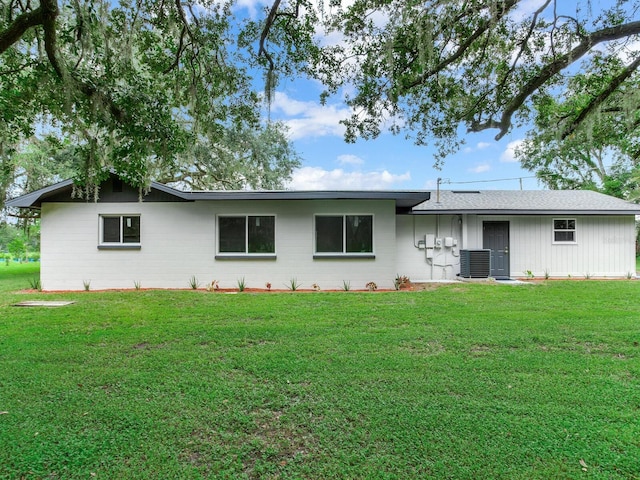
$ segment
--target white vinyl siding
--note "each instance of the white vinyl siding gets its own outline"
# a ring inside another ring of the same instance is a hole
[[[469,245],[462,248],[482,248],[482,220],[510,220],[510,254],[511,276],[526,276],[524,272],[531,271],[538,279],[547,275],[557,278],[607,277],[623,278],[629,273],[635,272],[635,219],[633,215],[625,216],[574,216],[580,240],[576,243],[555,243],[551,241],[552,216],[469,216]]]
[[[594,278],[626,278],[628,274],[635,274],[635,219],[633,215],[621,216],[575,216],[579,243],[553,243],[553,218],[563,218],[550,216],[446,215],[425,215],[421,216],[397,216],[397,274],[409,276],[413,281],[455,279],[460,270],[456,249],[440,249],[433,267],[425,257],[425,250],[418,248],[418,243],[427,234],[456,238],[460,249],[483,249],[482,227],[483,221],[508,221],[510,226],[510,244],[509,248],[510,270],[512,277],[525,277],[530,270],[536,278],[543,278],[546,274],[554,278],[583,278],[587,276]]]

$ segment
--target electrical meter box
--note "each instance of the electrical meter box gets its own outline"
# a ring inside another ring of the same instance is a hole
[[[435,235],[431,234],[426,234],[425,237],[425,248],[432,248],[434,247],[435,239]]]
[[[451,237],[445,237],[444,242],[444,246],[448,248],[450,248],[454,246],[454,239]]]

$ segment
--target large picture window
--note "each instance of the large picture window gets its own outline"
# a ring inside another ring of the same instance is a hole
[[[245,215],[241,216],[222,216],[218,217],[218,251],[222,254],[275,254],[275,216],[256,216]]]
[[[315,217],[315,251],[319,254],[369,254],[373,253],[373,215],[319,215]]]
[[[100,241],[101,245],[124,246],[132,246],[140,244],[140,215],[102,215],[100,218],[101,224]]]
[[[567,218],[565,219],[553,219],[553,239],[555,243],[576,243],[576,220]]]

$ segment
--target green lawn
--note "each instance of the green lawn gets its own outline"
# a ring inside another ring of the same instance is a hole
[[[185,291],[80,292],[71,294],[20,293],[34,273],[26,267],[0,273],[0,478],[398,478],[540,478],[640,479],[640,281],[553,281],[524,286],[453,284],[421,292],[228,294]],[[9,305],[23,299],[76,300],[74,305],[58,308],[17,308]]]

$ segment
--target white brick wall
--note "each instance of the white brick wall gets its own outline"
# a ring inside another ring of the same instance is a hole
[[[295,277],[304,289],[316,283],[323,289],[342,289],[343,281],[349,281],[352,289],[364,289],[367,282],[374,281],[381,288],[392,288],[396,272],[395,221],[395,205],[393,201],[267,201],[168,203],[44,203],[42,210],[42,259],[41,277],[44,290],[83,290],[83,282],[91,282],[91,289],[134,288],[134,282],[139,282],[142,288],[188,288],[189,279],[194,276],[203,284],[217,279],[221,288],[235,288],[239,279],[244,277],[247,287],[263,288],[268,281],[274,289],[284,288]],[[216,218],[217,214],[276,214],[276,260],[216,260]],[[370,214],[374,216],[374,259],[346,259],[334,260],[313,258],[314,214]],[[141,250],[97,250],[100,214],[141,214]]]

